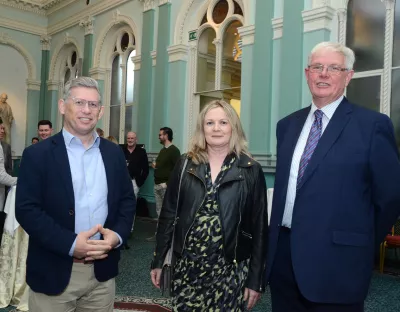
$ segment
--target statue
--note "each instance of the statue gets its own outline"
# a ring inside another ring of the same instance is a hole
[[[5,127],[5,136],[4,141],[8,143],[9,144],[11,144],[11,126],[12,122],[14,119],[11,107],[9,105],[7,102],[8,97],[6,93],[4,93],[0,95],[0,117],[2,118],[3,124]]]

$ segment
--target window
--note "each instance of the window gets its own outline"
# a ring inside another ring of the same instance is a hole
[[[212,13],[209,21],[206,13],[200,23],[199,36],[197,46],[197,77],[196,94],[200,95],[200,110],[209,102],[216,99],[223,99],[233,105],[240,115],[241,68],[242,52],[242,42],[238,30],[243,24],[243,12],[241,7],[238,2],[234,1],[221,0],[212,7],[208,8]]]
[[[111,70],[111,87],[109,113],[109,135],[114,136],[119,142],[123,143],[125,133],[131,130],[132,126],[132,111],[135,99],[134,90],[134,65],[131,58],[136,55],[135,44],[135,39],[132,33],[126,29],[122,29],[118,34],[114,49],[112,56],[113,58]]]

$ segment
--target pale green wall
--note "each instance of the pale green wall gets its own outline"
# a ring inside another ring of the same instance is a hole
[[[32,137],[36,137],[37,135],[37,124],[39,120],[39,109],[40,91],[34,90],[28,90],[27,101],[27,114],[26,133],[26,137],[25,142],[26,146],[30,146]]]
[[[280,70],[281,66],[281,59],[282,39],[275,39],[273,42],[273,55],[272,76],[273,78],[271,95],[272,93],[271,106],[271,120],[269,126],[270,136],[270,144],[269,149],[273,155],[276,153],[276,124],[279,119],[280,92],[281,82],[281,74]]]
[[[274,0],[274,17],[277,18],[282,17],[283,15],[284,4],[284,0]],[[291,1],[289,0],[288,0],[286,1]]]
[[[47,17],[43,15],[39,15],[32,12],[19,10],[5,5],[0,5],[0,17],[3,17],[24,23],[31,24],[34,26],[47,27]]]
[[[83,55],[84,53],[83,61],[83,65],[82,72],[83,76],[89,76],[89,69],[92,68],[93,60],[93,53],[94,49],[93,44],[94,44],[93,39],[93,34],[89,34],[84,36],[84,50]]]
[[[100,92],[101,98],[104,103],[104,80],[102,80],[98,79],[97,81]],[[104,122],[102,117],[97,123],[96,127],[98,127],[104,130]]]
[[[61,21],[68,20],[71,16],[75,16],[82,13],[86,11],[89,14],[91,7],[100,2],[104,2],[101,0],[91,0],[90,5],[86,6],[86,1],[75,1],[72,5],[66,6],[59,10],[48,16],[48,22],[49,26],[53,26],[55,24],[60,22]]]
[[[40,38],[39,36],[26,33],[2,27],[0,27],[0,33],[4,33],[8,34],[12,41],[16,42],[20,45],[24,47],[24,48],[29,54],[32,58],[36,67],[36,80],[40,80],[41,56],[42,51],[41,49]]]

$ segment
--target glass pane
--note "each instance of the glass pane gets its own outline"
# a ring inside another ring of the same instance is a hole
[[[69,68],[66,70],[66,72],[64,78],[64,83],[68,82],[71,78],[71,72]]]
[[[126,50],[129,44],[129,35],[126,33],[124,33],[123,37],[122,35],[121,44],[121,50],[124,51]]]
[[[357,71],[365,71],[383,68],[384,52],[385,9],[385,4],[380,1],[372,0],[350,0],[348,5],[347,18],[347,25],[346,42],[347,46],[354,50],[356,56],[355,69]]]
[[[346,96],[351,102],[363,107],[379,112],[380,110],[380,96],[381,76],[373,76],[369,77],[354,79],[352,80],[347,88]]]
[[[233,21],[227,29],[224,36],[223,43],[222,75],[221,85],[221,89],[225,89],[235,87],[239,87],[241,84],[241,70],[242,48],[242,41],[238,32],[237,28],[243,25],[238,21]]]
[[[71,57],[71,65],[74,66],[75,66],[77,58],[77,55],[75,51],[74,51]]]
[[[198,41],[198,53],[197,76],[197,91],[206,91],[215,89],[215,72],[216,52],[216,48],[213,42],[215,38],[215,31],[211,28],[207,28],[201,35]]]
[[[240,103],[241,95],[241,88],[236,88],[234,89],[229,89],[218,91],[214,91],[202,93],[200,96],[200,112],[204,107],[205,105],[214,100],[219,100],[221,99],[232,105],[235,109],[239,116],[240,116],[240,111],[241,101]]]
[[[115,137],[119,142],[120,123],[120,106],[112,106],[114,107],[110,107],[110,128],[109,135]]]
[[[400,66],[400,2],[396,0],[395,6],[395,10],[394,29],[393,52],[393,67],[395,67]]]
[[[133,106],[126,106],[125,111],[125,135],[129,132],[133,130],[132,118],[133,112]]]
[[[126,104],[128,104],[133,103],[134,97],[134,64],[132,60],[132,57],[136,56],[136,50],[133,50],[128,57],[127,62],[127,68],[126,87],[126,96],[125,100]]]
[[[121,84],[122,72],[120,66],[120,57],[119,55],[114,58],[112,66],[111,87],[111,98],[110,105],[120,105],[121,103]]]
[[[392,85],[391,106],[391,111],[390,115],[394,126],[395,134],[398,148],[400,148],[400,69],[394,69],[392,72]]]
[[[223,22],[226,17],[228,13],[229,5],[227,1],[225,0],[220,0],[215,6],[212,15],[213,19],[216,24],[219,24]]]
[[[235,1],[234,2],[234,14],[237,14],[243,16],[243,12],[239,4]]]

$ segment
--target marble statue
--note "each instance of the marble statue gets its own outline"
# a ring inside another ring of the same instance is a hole
[[[11,107],[9,105],[7,102],[8,97],[6,93],[4,93],[0,95],[0,116],[2,119],[3,123],[5,127],[5,136],[4,141],[8,143],[9,144],[11,144],[11,126],[12,122],[14,119]]]

